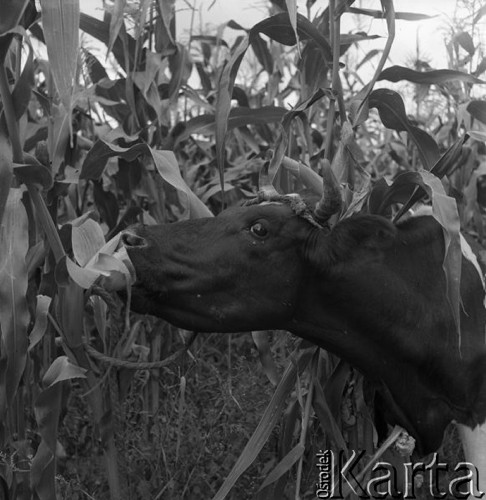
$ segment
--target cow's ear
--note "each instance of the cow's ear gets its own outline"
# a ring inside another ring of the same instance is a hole
[[[395,226],[387,219],[381,216],[371,215],[358,215],[343,220],[338,224],[334,228],[330,235],[330,239],[332,247],[335,253],[342,256],[346,256],[355,251],[356,247],[363,247],[371,249],[380,249],[388,247],[395,238],[397,230]]]
[[[379,249],[388,247],[395,239],[397,231],[396,227],[387,219],[383,217],[369,215],[361,222],[364,226],[362,236],[364,245],[369,248],[375,248]]]
[[[383,217],[374,215],[358,215],[340,221],[327,235],[321,234],[320,237],[315,239],[315,243],[312,248],[307,248],[307,255],[313,263],[317,265],[322,269],[337,263],[348,260],[359,251],[362,258],[362,250],[368,250],[372,255],[384,249],[391,245],[396,236],[396,227],[387,219]]]

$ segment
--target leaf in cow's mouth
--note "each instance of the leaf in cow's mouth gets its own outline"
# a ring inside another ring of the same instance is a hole
[[[74,257],[76,261],[66,258],[66,272],[77,284],[86,289],[93,285],[98,279],[98,284],[109,291],[116,291],[125,289],[133,284],[136,280],[135,269],[124,247],[121,243],[119,234],[103,244],[104,239],[100,226],[90,218],[73,231],[73,248],[75,248]]]

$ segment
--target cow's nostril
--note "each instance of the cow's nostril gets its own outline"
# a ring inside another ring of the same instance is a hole
[[[127,247],[137,247],[146,246],[147,243],[145,239],[129,231],[124,231],[121,236],[121,240],[123,244]]]

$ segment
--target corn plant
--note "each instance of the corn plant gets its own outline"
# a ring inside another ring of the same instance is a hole
[[[192,498],[314,498],[315,488],[314,454],[321,449],[365,449],[371,465],[380,455],[372,414],[365,402],[373,391],[350,365],[312,346],[296,344],[282,332],[252,332],[251,342],[240,336],[198,338],[174,366],[136,371],[126,369],[132,361],[155,361],[169,356],[189,335],[162,321],[127,314],[121,301],[102,292],[109,276],[131,283],[131,269],[112,256],[120,230],[138,220],[149,223],[210,216],[255,194],[259,176],[266,175],[280,192],[304,191],[310,200],[322,193],[321,175],[338,178],[345,203],[344,218],[361,209],[398,219],[425,199],[444,228],[447,244],[445,268],[449,283],[455,283],[460,272],[458,242],[460,225],[484,240],[485,175],[484,150],[486,111],[482,79],[486,70],[484,50],[477,42],[477,28],[486,11],[473,1],[469,18],[452,23],[448,40],[449,68],[431,68],[418,59],[412,67],[386,66],[397,22],[413,22],[425,16],[395,10],[392,0],[381,0],[381,10],[356,7],[353,1],[331,1],[300,15],[295,1],[272,2],[270,16],[249,29],[231,19],[225,27],[238,35],[233,44],[225,41],[223,29],[217,35],[192,33],[188,46],[178,43],[174,26],[177,14],[171,1],[114,2],[101,20],[82,13],[76,0],[41,0],[39,12],[33,0],[1,1],[0,40],[0,427],[0,479],[4,493],[14,498]],[[381,54],[373,49],[352,69],[355,46],[376,36],[341,32],[341,17],[384,18],[389,33]],[[415,116],[408,114],[397,81],[414,87]],[[263,376],[245,367],[255,345]],[[450,301],[458,318],[458,290],[450,286]],[[105,364],[107,358],[123,359],[123,368]],[[260,407],[260,413],[241,409],[245,401]],[[439,116],[429,110],[439,104],[445,112]],[[374,72],[359,75],[374,60]]]

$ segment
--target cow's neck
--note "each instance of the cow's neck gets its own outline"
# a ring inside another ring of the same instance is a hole
[[[345,281],[347,271],[337,275],[335,281],[311,275],[304,288],[310,289],[310,294],[303,290],[298,308],[289,329],[299,336],[305,338],[330,351],[347,361],[364,373],[367,378],[385,386],[399,411],[395,413],[395,421],[419,437],[421,452],[435,451],[440,445],[445,427],[453,418],[465,421],[468,411],[466,398],[467,372],[457,352],[446,348],[447,341],[442,346],[432,345],[438,330],[445,336],[455,334],[454,324],[440,280],[442,269],[438,268],[435,280],[438,292],[429,285],[425,293],[432,294],[442,302],[434,304],[432,311],[426,310],[424,304],[431,304],[419,291],[420,285],[412,292],[404,278],[407,274],[407,269],[392,270],[388,272],[386,266],[370,266],[362,269],[354,287]],[[416,282],[429,280],[434,270],[426,269],[421,277],[407,276]]]

